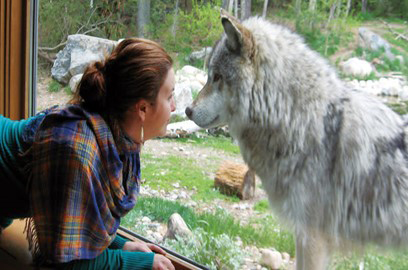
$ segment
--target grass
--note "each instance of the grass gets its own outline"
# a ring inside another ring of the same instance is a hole
[[[48,86],[48,91],[51,92],[58,92],[65,87],[62,86],[64,85],[62,85],[57,81],[53,79],[54,80],[51,80]]]
[[[217,137],[204,135],[206,137],[191,136],[188,138],[179,138],[178,137],[177,142],[194,145],[200,147],[204,147],[204,148],[208,147],[213,149],[225,151],[226,153],[235,154],[239,154],[240,152],[238,145],[237,145],[233,143],[231,138],[222,136]],[[171,141],[175,139],[173,139],[162,139],[165,141]]]
[[[402,102],[396,103],[391,103],[387,104],[388,106],[396,112],[401,115],[407,114],[408,112],[408,102],[406,101]]]
[[[396,58],[394,59],[389,59],[386,55],[384,48],[382,48],[376,51],[373,51],[359,47],[358,47],[352,55],[358,57],[363,58],[369,62],[372,62],[375,58],[380,60],[376,67],[377,71],[385,73],[391,71],[396,72],[400,72],[408,77],[408,69],[407,65],[400,62],[400,60]],[[405,63],[407,63],[408,59],[408,54],[397,50],[395,48],[391,48],[391,52],[395,55],[402,55],[404,59]]]
[[[255,219],[251,221],[251,225],[242,225],[223,209],[218,209],[212,213],[209,212],[197,213],[192,209],[177,202],[170,201],[154,197],[146,198],[140,197],[135,207],[122,221],[123,226],[131,228],[138,216],[139,211],[143,211],[143,215],[147,216],[151,219],[161,222],[167,222],[170,216],[174,213],[179,213],[183,218],[190,229],[202,228],[208,233],[215,236],[219,236],[225,234],[232,239],[239,237],[245,245],[256,245],[258,248],[263,247],[274,247],[278,250],[287,252],[293,256],[295,248],[292,234],[282,229],[271,215],[261,219]]]
[[[253,209],[257,211],[265,213],[266,212],[270,211],[269,203],[268,200],[264,199],[259,201],[254,205]]]
[[[331,269],[340,270],[359,270],[359,264],[363,263],[365,270],[404,270],[408,269],[408,253],[401,251],[387,252],[374,249],[376,248],[370,248],[365,254],[359,255],[357,250],[357,254],[352,255],[345,257],[337,255],[333,260]]]
[[[214,166],[203,166],[199,164],[193,159],[184,158],[172,155],[159,157],[154,157],[150,154],[142,154],[142,177],[146,180],[146,184],[152,188],[158,190],[162,190],[169,191],[174,189],[173,184],[178,183],[182,187],[184,187],[189,190],[196,190],[196,192],[193,196],[193,199],[198,200],[208,201],[216,199],[221,199],[229,201],[236,201],[239,199],[221,194],[218,190],[214,188],[214,180],[209,178],[207,174],[210,170],[215,172],[217,168]]]

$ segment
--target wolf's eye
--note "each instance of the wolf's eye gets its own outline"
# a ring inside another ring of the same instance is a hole
[[[221,79],[221,75],[217,73],[215,73],[213,77],[213,81],[216,82]]]

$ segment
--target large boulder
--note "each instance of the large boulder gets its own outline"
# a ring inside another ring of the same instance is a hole
[[[344,74],[350,76],[365,77],[370,75],[374,70],[373,66],[368,62],[364,60],[357,58],[353,57],[344,62],[340,62],[340,68]]]
[[[201,51],[196,51],[192,52],[188,58],[188,60],[190,63],[194,63],[198,61],[198,60],[202,60],[205,62],[207,62],[210,55],[212,51],[212,47],[205,47],[200,50]]]
[[[78,34],[68,36],[67,43],[63,50],[57,53],[57,57],[51,70],[51,74],[53,78],[64,85],[68,84],[72,76],[83,73],[86,67],[92,62],[102,60],[111,53],[118,42],[91,36]]]
[[[390,44],[381,37],[375,33],[364,27],[360,27],[359,30],[360,46],[367,49],[374,51],[375,51],[379,50],[383,48],[385,52],[386,57],[392,60],[395,58],[395,57],[391,51],[391,47]]]
[[[181,69],[176,72],[175,79],[176,83],[175,86],[174,97],[176,105],[176,110],[173,114],[181,116],[185,116],[184,112],[186,107],[192,103],[193,99],[193,93],[198,93],[203,87],[207,80],[207,76],[205,72],[199,69],[192,66],[186,65]]]

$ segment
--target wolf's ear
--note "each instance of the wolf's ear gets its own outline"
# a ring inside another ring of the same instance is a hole
[[[229,50],[239,54],[243,52],[244,50],[248,52],[252,50],[252,40],[250,32],[242,25],[239,22],[239,21],[227,13],[225,10],[221,9],[221,21],[225,32],[227,37],[227,46]]]

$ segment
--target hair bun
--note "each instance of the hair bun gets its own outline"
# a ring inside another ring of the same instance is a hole
[[[100,62],[96,62],[89,65],[85,71],[79,84],[79,94],[85,106],[92,110],[99,112],[103,111],[106,107],[106,93],[107,95],[106,87],[106,83],[104,73],[105,67],[104,63]]]

